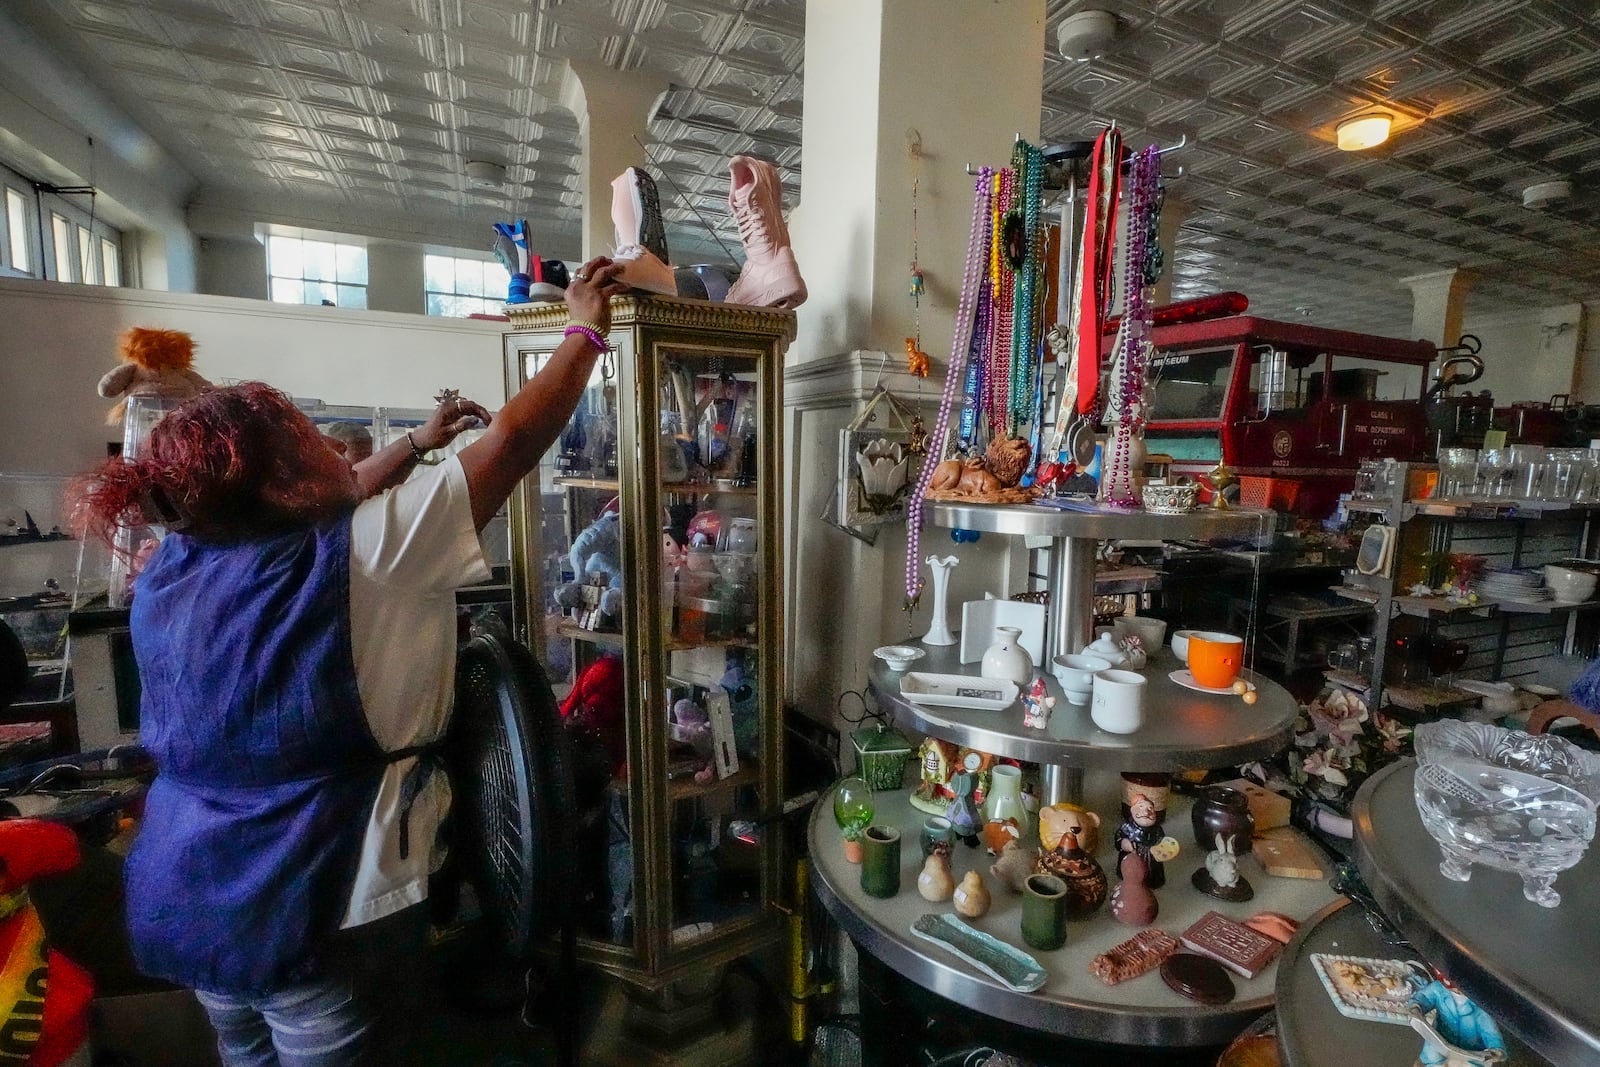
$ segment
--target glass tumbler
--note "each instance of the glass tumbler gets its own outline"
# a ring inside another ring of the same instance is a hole
[[[1479,454],[1477,448],[1449,447],[1441,450],[1439,454],[1440,474],[1436,496],[1443,499],[1464,499],[1473,496],[1477,490]]]

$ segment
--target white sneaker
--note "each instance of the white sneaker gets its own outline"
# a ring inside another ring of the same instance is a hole
[[[796,309],[809,295],[793,254],[786,226],[782,216],[781,183],[776,168],[768,162],[741,155],[730,160],[729,208],[738,223],[747,258],[738,280],[727,290],[726,303]]]

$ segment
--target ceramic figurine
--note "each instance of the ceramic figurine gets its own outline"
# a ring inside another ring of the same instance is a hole
[[[1504,1043],[1497,1026],[1491,1017],[1463,994],[1440,981],[1433,981],[1413,994],[1409,1008],[1411,1016],[1410,1026],[1425,1039],[1415,1067],[1488,1067],[1508,1061]]]
[[[996,863],[991,865],[990,872],[1014,893],[1021,894],[1026,880],[1034,871],[1039,854],[1037,850],[1013,841],[1004,846]]]
[[[1092,854],[1098,851],[1098,836],[1101,820],[1098,815],[1068,801],[1042,807],[1039,813],[1039,842],[1046,851],[1056,848],[1062,836],[1068,832],[1076,835],[1080,847],[1087,853]]]
[[[917,880],[918,893],[926,900],[935,903],[950,899],[953,894],[955,884],[951,873],[949,855],[936,851],[926,857],[924,866]]]
[[[1087,918],[1106,901],[1108,893],[1108,878],[1098,862],[1081,849],[1075,834],[1067,833],[1062,836],[1055,849],[1041,854],[1036,865],[1037,873],[1055,875],[1067,886],[1067,917],[1075,919]]]
[[[930,737],[924,740],[917,750],[917,762],[919,770],[920,784],[910,798],[911,805],[926,813],[943,816],[953,796],[949,789],[949,780],[954,770],[958,748],[953,744]]]
[[[982,816],[986,823],[994,821],[1009,821],[1016,824],[1019,839],[1030,836],[1033,819],[1023,799],[1021,767],[1011,764],[996,764],[989,771],[987,784],[980,781],[983,789]]]
[[[1125,818],[1114,835],[1118,853],[1137,852],[1144,859],[1148,868],[1147,885],[1152,889],[1161,888],[1165,883],[1163,860],[1154,857],[1153,850],[1165,843],[1165,836],[1159,813],[1153,800],[1142,793],[1136,793],[1130,799]]]
[[[1242,902],[1253,898],[1253,887],[1238,871],[1233,836],[1218,833],[1215,838],[1216,850],[1207,853],[1204,859],[1204,866],[1196,869],[1191,879],[1193,886],[1200,891],[1229,902]]]
[[[992,819],[984,824],[980,837],[989,855],[998,856],[1008,844],[1021,841],[1022,832],[1014,819]]]
[[[1147,885],[1148,869],[1142,856],[1137,851],[1120,855],[1118,867],[1120,882],[1111,890],[1110,909],[1112,916],[1118,921],[1133,926],[1146,926],[1154,922],[1159,912],[1159,902]]]
[[[1051,713],[1056,702],[1056,698],[1047,695],[1043,677],[1036,674],[1028,691],[1023,695],[1022,700],[1024,714],[1023,719],[1024,726],[1041,730],[1047,727]]]
[[[972,870],[965,874],[960,884],[953,892],[953,904],[956,912],[966,918],[978,918],[986,914],[991,905],[991,896],[989,891],[984,885],[978,871]]]
[[[970,846],[976,846],[980,815],[975,797],[978,784],[978,768],[982,760],[976,752],[969,752],[958,765],[950,780],[949,788],[953,796],[944,814],[951,824],[954,834]]]

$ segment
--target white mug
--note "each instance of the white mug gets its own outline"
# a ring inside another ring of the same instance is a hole
[[[1136,732],[1144,722],[1144,698],[1146,683],[1145,677],[1135,672],[1116,669],[1107,669],[1095,673],[1091,702],[1091,717],[1096,726],[1110,733],[1129,734]]]
[[[1188,641],[1190,637],[1198,631],[1191,629],[1181,629],[1174,632],[1171,639],[1171,647],[1176,658],[1187,666]]]
[[[1094,656],[1077,654],[1079,655],[1058,655],[1055,659],[1055,674],[1070,704],[1082,706],[1089,703],[1096,673],[1109,669],[1111,665],[1107,660]]]

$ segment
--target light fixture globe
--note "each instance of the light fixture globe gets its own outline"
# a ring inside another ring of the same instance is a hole
[[[1388,139],[1392,124],[1392,116],[1385,113],[1369,113],[1339,123],[1336,128],[1337,147],[1344,151],[1360,151],[1378,146]]]
[[[496,162],[483,160],[470,160],[465,163],[464,173],[473,185],[495,187],[504,185],[507,177],[507,168],[502,164]]]

